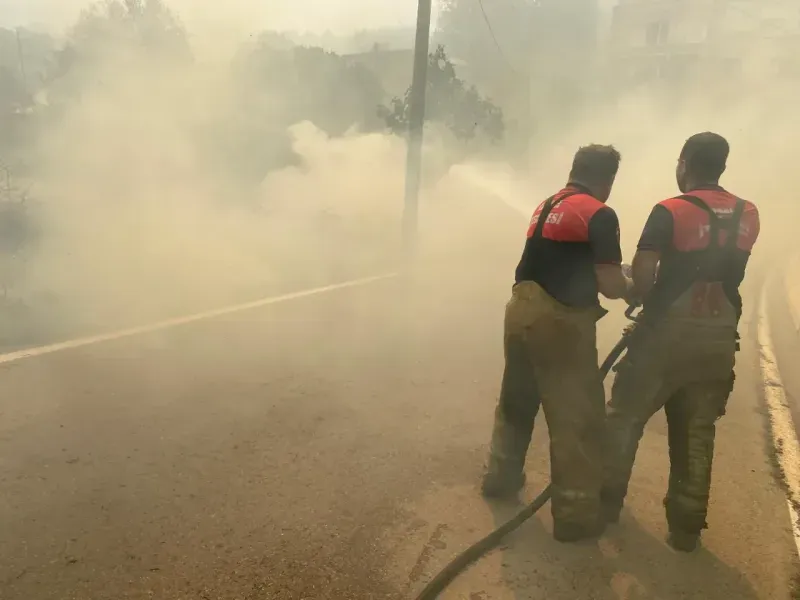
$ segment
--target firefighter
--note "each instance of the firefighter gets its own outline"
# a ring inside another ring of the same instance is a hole
[[[606,313],[599,304],[598,292],[609,298],[623,298],[633,284],[622,272],[618,217],[606,204],[619,167],[620,155],[612,146],[590,145],[577,150],[566,187],[537,207],[530,222],[510,301],[506,305],[504,324],[505,368],[496,412],[489,459],[482,486],[485,498],[514,498],[526,482],[523,469],[535,419],[541,403],[549,429],[555,539],[568,543],[602,534],[601,505],[603,427],[605,415],[604,394],[596,347],[596,321]]]
[[[669,485],[664,502],[669,530],[668,543],[677,551],[692,552],[698,545],[701,532],[706,527],[716,422],[724,413],[733,385],[738,322],[743,310],[739,290],[750,254],[760,231],[757,206],[730,193],[718,185],[729,155],[729,144],[722,136],[708,132],[689,137],[680,153],[676,174],[681,195],[655,205],[643,230],[632,266],[634,286],[632,297],[643,298],[643,310],[630,338],[628,352],[619,365],[608,407],[606,461],[602,498],[607,521],[617,522],[626,495],[638,445],[648,419],[664,406],[667,418],[670,465]]]

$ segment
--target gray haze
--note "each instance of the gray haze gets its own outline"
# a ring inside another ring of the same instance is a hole
[[[186,22],[189,60],[175,58],[164,48],[130,43],[129,32],[86,22],[76,43],[82,50],[81,61],[39,89],[30,129],[24,131],[8,162],[24,162],[41,203],[36,222],[44,233],[24,267],[25,280],[19,294],[56,297],[58,309],[43,311],[48,317],[95,328],[134,323],[244,299],[276,289],[295,288],[377,269],[397,256],[404,173],[404,141],[376,118],[377,106],[404,92],[411,76],[411,51],[368,53],[355,79],[351,63],[313,51],[301,62],[284,54],[270,79],[263,77],[268,60],[243,77],[229,61],[252,50],[255,32],[276,27],[350,30],[412,22],[416,3],[393,0],[258,2],[250,0],[173,0],[166,3]],[[465,221],[452,228],[446,206],[457,214],[464,172],[493,191],[507,189],[520,205],[529,207],[562,183],[575,147],[590,142],[613,142],[623,153],[623,165],[612,200],[621,217],[624,249],[629,255],[652,203],[674,192],[673,160],[683,140],[698,130],[715,129],[728,136],[734,146],[727,181],[743,195],[762,201],[766,221],[779,201],[774,194],[793,158],[796,81],[773,70],[781,50],[774,40],[742,46],[708,46],[710,54],[721,51],[725,66],[738,59],[741,67],[734,76],[696,60],[699,72],[671,73],[652,61],[662,55],[647,48],[647,21],[620,22],[612,38],[591,39],[598,27],[585,0],[570,0],[538,15],[539,31],[518,28],[525,3],[486,3],[501,48],[499,52],[482,18],[473,16],[435,35],[459,61],[457,73],[467,81],[458,96],[448,87],[430,105],[422,223],[433,230],[436,220],[429,210],[449,224],[431,242],[445,249],[451,238],[482,231],[482,223]],[[45,20],[62,31],[76,22],[82,2],[4,1],[20,19]],[[470,111],[487,105],[504,115],[504,138],[493,143],[452,132],[452,116],[468,111],[459,126],[474,124]],[[697,30],[703,14],[677,11],[674,32]],[[12,40],[6,74],[19,70]],[[46,59],[43,73],[59,61]],[[469,95],[472,83],[484,97]],[[28,62],[29,85],[35,82]]]
[[[623,158],[610,203],[619,216],[624,259],[628,262],[653,204],[676,194],[675,161],[687,136],[710,129],[729,137],[732,149],[723,184],[760,207],[764,228],[746,279],[755,288],[771,247],[796,248],[797,99],[800,92],[800,61],[796,38],[765,27],[740,36],[720,9],[725,0],[635,0],[619,3],[615,23],[590,0],[484,0],[493,33],[472,0],[461,0],[439,15],[430,70],[416,269],[374,286],[301,300],[3,366],[0,411],[0,591],[3,600],[117,599],[121,600],[401,598],[505,516],[486,507],[475,489],[489,436],[502,367],[503,312],[533,208],[564,185],[576,148],[590,143],[615,144]],[[0,350],[49,344],[400,270],[408,105],[402,100],[412,77],[409,43],[383,47],[397,32],[369,30],[348,50],[325,52],[318,47],[332,36],[286,36],[273,29],[354,30],[413,23],[415,0],[164,0],[185,22],[185,30],[158,3],[115,0],[114,9],[78,19],[79,2],[17,0],[3,22],[44,22],[60,39],[0,29]],[[752,319],[743,320],[737,389],[719,441],[728,462],[715,472],[714,526],[706,550],[683,561],[652,536],[665,534],[660,503],[666,454],[663,428],[642,445],[634,514],[624,516],[621,535],[581,549],[543,546],[544,518],[457,581],[451,597],[574,600],[579,589],[601,598],[785,599],[797,565],[783,494],[766,455]],[[599,324],[598,350],[611,347],[621,331],[623,302],[602,301],[611,314]],[[544,485],[547,440],[539,420],[535,472],[529,492]],[[525,592],[492,593],[505,584]],[[749,289],[748,312],[759,290]]]
[[[221,2],[214,0],[177,0],[170,3],[187,23],[205,26],[217,25],[257,30],[267,28],[319,32],[329,31],[341,33],[360,29],[414,24],[417,3],[413,0],[232,0]],[[89,3],[81,0],[0,0],[0,25],[9,26],[39,24],[52,28],[61,28],[74,20],[77,11]]]

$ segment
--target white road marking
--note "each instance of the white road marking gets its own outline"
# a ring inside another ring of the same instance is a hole
[[[396,277],[397,273],[384,274],[301,291],[262,299],[185,316],[136,327],[39,347],[26,349],[6,354],[0,354],[0,364],[8,363],[52,353],[153,332],[199,321],[206,320],[234,313],[258,308],[270,305],[348,288],[356,287]]]
[[[759,306],[758,329],[758,344],[760,349],[759,362],[771,427],[771,432],[778,462],[786,485],[787,501],[796,548],[800,556],[800,447],[793,418],[775,357],[767,308],[767,297],[766,290],[768,286],[763,286]]]

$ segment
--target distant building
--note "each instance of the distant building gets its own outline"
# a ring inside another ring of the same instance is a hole
[[[800,3],[794,0],[620,0],[614,9],[608,43],[610,66],[617,83],[644,83],[656,80],[678,83],[687,79],[712,73],[724,79],[741,75],[794,75],[800,30]]]

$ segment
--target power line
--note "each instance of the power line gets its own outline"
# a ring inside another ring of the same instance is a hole
[[[506,64],[507,67],[512,73],[517,74],[517,70],[512,65],[511,61],[508,60],[496,36],[483,4],[483,0],[477,0],[481,13],[494,43],[501,58]]]

